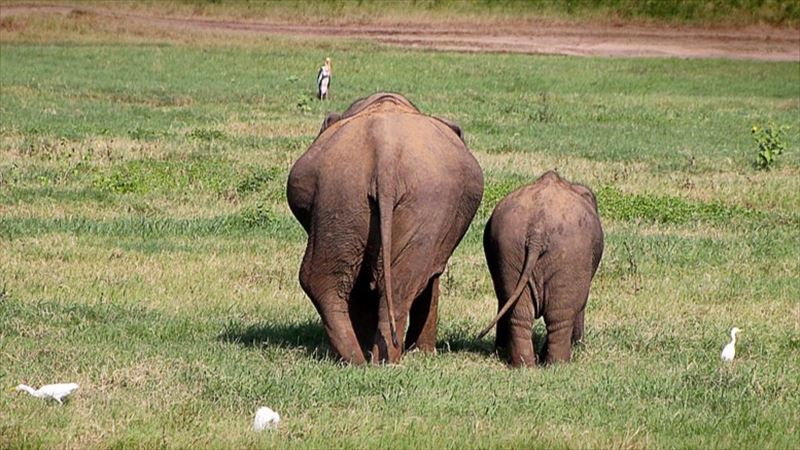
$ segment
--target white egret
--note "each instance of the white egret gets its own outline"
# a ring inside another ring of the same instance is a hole
[[[736,334],[741,331],[738,327],[733,327],[730,334],[731,336],[731,341],[723,349],[721,355],[721,359],[726,362],[732,362],[734,358],[735,354]]]
[[[253,431],[259,432],[265,429],[276,429],[280,421],[280,417],[278,413],[267,407],[261,407],[256,412],[253,427]]]
[[[73,393],[74,391],[78,389],[79,385],[75,383],[62,383],[60,384],[51,384],[42,386],[38,389],[34,389],[27,385],[21,384],[16,387],[16,391],[24,391],[37,398],[51,398],[57,401],[61,404],[63,404],[62,399]]]

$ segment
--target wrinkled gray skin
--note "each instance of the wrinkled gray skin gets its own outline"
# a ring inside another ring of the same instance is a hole
[[[498,313],[493,322],[481,333],[480,338],[497,323],[496,348],[507,349],[512,366],[535,365],[538,360],[532,339],[532,329],[535,319],[544,316],[547,332],[544,363],[570,361],[572,344],[582,339],[584,328],[584,312],[592,279],[602,256],[604,242],[595,196],[587,187],[570,183],[552,171],[546,173],[535,182],[508,195],[496,207],[485,229],[484,248],[499,304]]]
[[[439,280],[450,256],[468,228],[482,197],[483,181],[481,169],[465,145],[460,128],[450,122],[423,114],[400,94],[379,93],[355,102],[342,114],[328,114],[316,140],[294,165],[289,176],[287,194],[291,210],[308,234],[308,241],[299,276],[301,285],[319,312],[332,348],[344,360],[356,364],[365,363],[370,356],[373,362],[397,362],[404,349],[414,346],[426,351],[435,351]]]

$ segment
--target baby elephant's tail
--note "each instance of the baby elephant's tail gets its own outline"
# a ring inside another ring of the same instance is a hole
[[[515,288],[511,295],[506,301],[504,305],[492,321],[477,337],[477,339],[483,338],[497,323],[516,303],[520,297],[527,283],[531,281],[534,304],[537,308],[541,305],[536,288],[536,282],[534,276],[534,267],[540,256],[543,250],[542,241],[538,236],[529,236],[526,242],[525,248],[526,254],[521,273]]]

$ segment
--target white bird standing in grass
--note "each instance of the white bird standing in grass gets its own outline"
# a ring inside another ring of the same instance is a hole
[[[330,58],[326,58],[325,63],[320,69],[318,73],[317,79],[318,91],[318,99],[323,100],[328,99],[328,93],[331,79],[332,75],[332,66]]]
[[[721,359],[726,362],[732,362],[735,356],[736,333],[742,331],[736,327],[732,327],[730,335],[731,335],[731,341],[723,349],[721,355]]]
[[[63,383],[61,384],[51,384],[42,386],[38,389],[34,389],[27,385],[21,384],[16,387],[16,391],[24,391],[37,398],[51,398],[57,401],[61,404],[63,404],[62,399],[73,393],[79,386],[75,383]]]
[[[280,417],[278,413],[267,407],[261,407],[256,412],[253,425],[253,431],[259,432],[267,428],[272,429],[276,428],[280,422]]]

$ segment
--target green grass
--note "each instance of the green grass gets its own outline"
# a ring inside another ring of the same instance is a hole
[[[800,233],[800,64],[717,60],[603,59],[404,51],[358,42],[144,34],[137,28],[116,35],[112,24],[92,31],[71,17],[28,20],[22,29],[0,28],[0,386],[76,381],[82,388],[64,407],[7,391],[0,394],[0,447],[328,448],[641,447],[791,448],[800,440]],[[382,89],[403,92],[424,111],[459,122],[486,175],[485,201],[443,276],[437,355],[411,354],[393,367],[346,367],[331,359],[316,312],[296,281],[306,237],[286,206],[285,181],[292,163],[311,144],[326,112],[343,110],[353,99]],[[481,247],[482,228],[497,201],[550,168],[595,189],[606,234],[606,249],[587,310],[587,335],[570,365],[513,371],[492,353],[491,336],[477,342],[473,337],[492,317],[497,306]],[[756,170],[751,126],[770,122],[787,126],[787,149],[771,172]],[[313,100],[315,67],[328,54],[337,62],[330,103]],[[257,406],[278,409],[285,421],[276,433],[254,434],[249,428]],[[734,365],[722,366],[718,356],[732,325],[743,328]]]

